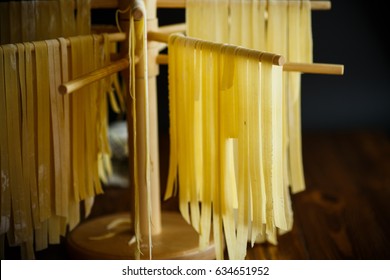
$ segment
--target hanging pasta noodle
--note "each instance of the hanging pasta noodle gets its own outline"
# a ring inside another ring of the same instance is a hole
[[[51,205],[50,201],[51,195],[51,167],[51,159],[50,154],[51,148],[50,133],[51,135],[50,122],[50,108],[49,85],[47,77],[49,76],[47,46],[45,42],[40,41],[38,42],[34,42],[36,67],[35,71],[36,79],[37,105],[36,109],[37,117],[37,172],[38,192],[39,214],[42,227],[38,229],[39,233],[38,237],[39,239],[37,247],[40,249],[46,248],[48,244],[47,233],[48,221],[51,215]]]
[[[26,78],[26,92],[27,130],[23,130],[23,138],[27,138],[28,142],[26,164],[29,169],[27,172],[27,177],[25,182],[30,189],[31,205],[31,213],[33,224],[34,235],[38,237],[41,227],[39,203],[39,199],[37,175],[37,147],[36,143],[37,139],[36,131],[37,127],[37,119],[36,108],[37,100],[34,85],[33,73],[35,73],[35,66],[34,62],[35,60],[32,51],[34,47],[32,43],[24,43],[25,49],[25,60],[26,64],[25,68],[26,70],[25,74]],[[39,242],[35,242],[35,249],[44,248]],[[32,258],[31,256],[27,258]]]
[[[71,95],[71,105],[72,115],[71,119],[72,138],[73,185],[74,198],[76,202],[86,199],[87,215],[92,204],[88,203],[88,199],[91,199],[95,193],[101,193],[102,191],[100,184],[96,177],[97,171],[97,152],[103,152],[92,148],[97,146],[97,135],[95,131],[93,123],[96,118],[97,111],[92,109],[86,104],[93,104],[93,100],[96,100],[96,83],[83,88],[78,93]],[[94,38],[91,36],[84,36],[80,37],[70,37],[72,52],[72,63],[73,67],[72,75],[73,79],[93,70],[97,67],[101,66],[101,63],[95,64],[93,60],[94,53],[99,50],[94,50]],[[79,67],[79,61],[83,61],[83,67]],[[100,120],[100,122],[104,125],[104,121]],[[99,54],[97,57],[101,57]]]
[[[100,129],[107,124],[107,106],[100,106],[107,103],[106,86],[100,83],[92,84],[82,92],[70,96],[60,96],[58,89],[59,85],[68,79],[69,74],[73,78],[101,67],[104,62],[100,39],[94,36],[70,37],[72,52],[68,52],[67,39],[39,41],[15,45],[11,44],[0,46],[0,119],[5,126],[0,132],[1,204],[1,234],[7,233],[8,243],[21,246],[22,258],[34,259],[34,250],[43,250],[50,244],[60,243],[60,236],[65,236],[68,226],[71,231],[80,221],[80,202],[84,202],[86,216],[90,212],[94,195],[102,193],[98,169],[99,155],[107,153],[108,140],[107,129]],[[77,66],[83,56],[82,68]],[[74,68],[68,67],[69,61]],[[107,40],[102,44],[110,44]]]
[[[21,154],[22,174],[22,178],[23,182],[22,187],[24,191],[24,195],[26,196],[26,207],[25,205],[26,213],[26,220],[25,218],[26,226],[27,236],[22,245],[22,257],[27,258],[33,256],[33,246],[32,229],[31,210],[31,206],[29,198],[30,196],[30,189],[28,179],[30,178],[29,175],[28,148],[28,139],[25,134],[25,132],[27,129],[27,103],[26,80],[25,57],[25,48],[23,44],[16,44],[18,51],[17,62],[18,60],[18,74],[20,90],[20,115],[21,121],[20,125],[21,143]]]
[[[7,116],[6,92],[5,89],[5,67],[3,53],[3,47],[0,46],[0,121],[2,124],[2,128],[0,131],[0,158],[1,182],[0,180],[1,188],[0,192],[1,194],[1,213],[0,234],[3,235],[8,231],[10,227],[11,215],[11,198],[9,180],[10,176],[9,163],[8,159],[9,159],[8,133]]]
[[[230,259],[245,259],[248,238],[253,242],[260,238],[276,243],[276,227],[286,231],[288,218],[285,214],[285,196],[283,183],[282,138],[282,67],[273,65],[274,54],[257,52],[231,45],[224,45],[171,34],[169,41],[169,79],[170,133],[171,140],[168,179],[165,198],[169,198],[175,191],[175,178],[179,179],[179,208],[185,220],[192,225],[200,234],[200,248],[205,248],[209,241],[212,223],[217,259],[224,259],[224,241],[225,239]]]
[[[301,73],[288,73],[288,79],[289,83],[288,92],[288,110],[289,114],[288,118],[289,122],[289,157],[290,159],[289,164],[292,192],[295,193],[305,189],[305,185],[302,158],[301,146],[301,112],[300,108],[301,96]],[[297,3],[295,2],[289,2],[289,50],[289,60],[292,61],[310,63],[312,62],[312,43],[311,20],[310,2],[306,0],[303,0]]]
[[[222,0],[207,0],[199,1],[191,0],[186,8],[187,30],[187,35],[215,42],[229,43],[263,51],[282,54],[290,61],[299,62],[312,62],[312,46],[310,1],[306,0],[295,1],[235,0],[227,2]],[[294,194],[305,189],[302,159],[300,115],[300,93],[301,73],[283,73],[281,105],[265,96],[261,97],[260,106],[277,106],[272,110],[279,110],[281,114],[268,115],[263,110],[262,119],[257,121],[262,123],[262,134],[259,138],[263,149],[263,158],[267,159],[264,164],[269,164],[271,155],[276,159],[280,157],[280,162],[272,167],[264,167],[265,190],[255,195],[252,188],[251,195],[248,199],[252,200],[260,196],[280,200],[282,207],[270,212],[271,200],[267,200],[268,206],[262,204],[263,220],[268,216],[266,229],[260,235],[255,228],[251,228],[253,237],[248,239],[252,243],[266,241],[277,244],[276,228],[279,228],[279,233],[291,230],[293,217],[289,195],[289,185]],[[279,136],[273,134],[273,129],[271,123],[274,118],[281,118],[282,132]],[[261,86],[263,90],[273,90],[265,82],[273,78],[262,71],[261,75],[264,82]],[[225,40],[221,42],[221,37],[216,35],[213,26],[226,26],[226,33],[220,32]],[[272,176],[274,172],[279,172],[282,167],[283,175],[279,177]],[[251,216],[254,220],[260,222],[259,217]],[[214,16],[209,16],[208,12],[212,10]],[[249,150],[253,150],[252,143],[252,138]],[[273,151],[277,151],[281,155],[276,155]],[[228,152],[225,157],[229,158],[228,154],[233,152]],[[254,157],[253,162],[259,162]],[[251,76],[252,70],[247,76]],[[235,142],[231,140],[229,145]],[[235,150],[238,148],[229,148]]]
[[[61,96],[58,92],[58,86],[69,79],[101,67],[110,63],[110,53],[115,46],[105,34],[102,45],[101,39],[93,36],[71,38],[71,53],[68,49],[69,41],[59,37],[90,33],[90,0],[78,0],[74,3],[66,0],[54,0],[52,1],[10,1],[0,3],[0,44],[23,42],[23,44],[0,46],[0,119],[4,128],[0,131],[1,207],[0,234],[7,233],[10,245],[21,245],[23,258],[34,258],[34,250],[44,250],[49,244],[60,243],[59,235],[65,236],[67,229],[71,230],[80,222],[80,202],[84,203],[85,215],[89,214],[93,204],[93,197],[102,192],[100,180],[111,174],[110,157],[111,153],[108,138],[108,118],[107,95],[101,92],[110,93],[112,107],[124,109],[118,77],[113,76],[105,82],[96,83],[71,96]],[[112,93],[112,87],[116,92],[116,98]],[[20,170],[20,176],[16,176],[16,170]],[[119,100],[119,107],[115,99]]]

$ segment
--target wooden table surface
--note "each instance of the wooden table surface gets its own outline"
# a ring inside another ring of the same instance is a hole
[[[303,134],[303,155],[306,183],[307,187],[305,191],[292,196],[294,215],[294,226],[292,231],[280,237],[278,246],[260,244],[248,249],[247,259],[284,259],[323,260],[362,259],[366,260],[377,259],[390,259],[390,134],[385,132],[351,131],[353,132],[307,132]],[[90,219],[112,213],[127,211],[129,200],[129,188],[107,187],[103,195],[97,196]],[[36,259],[67,259],[68,255],[66,251],[65,240],[59,245],[52,245],[47,249],[36,253]],[[162,182],[165,182],[168,158],[168,142],[167,137],[161,137],[160,149]],[[16,259],[20,257],[17,248],[6,248],[5,259]],[[175,199],[162,203],[162,210],[178,210]]]

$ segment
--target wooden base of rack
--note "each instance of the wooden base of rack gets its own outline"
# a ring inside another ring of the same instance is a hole
[[[107,230],[107,225],[118,219],[125,219],[129,217],[129,213],[121,213],[100,217],[81,224],[70,233],[67,242],[69,257],[73,259],[94,259],[113,260],[134,259],[137,247],[136,243],[128,244],[134,235],[130,230],[129,224],[120,225],[111,230]],[[198,245],[198,235],[192,227],[186,223],[179,213],[173,212],[162,212],[162,231],[160,234],[153,236],[153,244],[152,259],[215,259],[215,253],[214,244],[210,241],[210,246],[200,252]],[[141,245],[142,259],[149,259],[149,249],[148,238],[145,237]]]

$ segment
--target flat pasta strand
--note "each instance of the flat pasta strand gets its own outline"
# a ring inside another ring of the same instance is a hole
[[[0,158],[1,178],[0,182],[1,186],[1,207],[0,211],[1,215],[0,232],[2,234],[6,233],[9,230],[11,221],[11,199],[9,179],[10,178],[9,161],[9,148],[8,143],[7,106],[6,102],[5,79],[5,73],[6,69],[4,63],[3,51],[3,47],[0,46],[0,121],[2,124],[2,128],[0,131]]]

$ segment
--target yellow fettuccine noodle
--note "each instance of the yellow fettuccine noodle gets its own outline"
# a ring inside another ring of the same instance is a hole
[[[312,63],[312,38],[310,1],[306,0],[279,1],[275,0],[234,0],[230,1],[222,0],[187,0],[186,16],[187,24],[187,35],[193,37],[220,43],[228,43],[254,49],[283,55],[287,61]],[[252,99],[260,108],[266,104],[273,107],[273,113],[269,114],[263,111],[259,114],[263,117],[258,121],[262,124],[259,139],[249,138],[248,149],[254,152],[253,144],[256,140],[262,148],[262,157],[268,160],[264,164],[269,164],[272,157],[275,165],[269,167],[256,164],[256,168],[263,169],[264,178],[260,178],[260,183],[266,185],[259,194],[250,190],[249,202],[258,199],[263,200],[263,205],[256,211],[262,215],[251,213],[253,220],[267,225],[261,230],[262,234],[253,228],[248,229],[252,232],[252,238],[248,238],[252,245],[256,242],[268,241],[277,244],[276,228],[280,229],[279,234],[291,230],[293,222],[293,215],[289,195],[291,186],[292,193],[303,191],[305,187],[302,157],[301,136],[300,95],[301,73],[282,73],[283,84],[276,90],[280,95],[278,101],[262,95],[259,101]],[[269,75],[261,70],[262,82],[259,86],[264,91],[274,91],[267,81],[275,79],[274,75]],[[232,111],[228,117],[232,125],[239,116]],[[254,89],[252,70],[247,75],[248,81]],[[276,135],[273,126],[275,122],[279,124],[278,131],[282,130],[282,134]],[[269,211],[275,201],[280,202],[280,206],[273,211]],[[228,140],[226,144],[238,146],[233,140]],[[282,170],[283,175],[279,177],[272,175]],[[238,89],[245,88],[247,84],[243,83]],[[230,152],[226,152],[226,157],[231,158]],[[258,162],[257,158],[252,158],[253,163]],[[258,111],[254,111],[248,115],[252,116]],[[245,164],[239,160],[240,164],[245,168]],[[254,170],[249,170],[250,174],[254,174]],[[239,219],[243,216],[237,212]],[[231,99],[238,104],[239,100]],[[242,149],[246,147],[239,145]],[[225,240],[228,243],[233,241]]]
[[[48,244],[58,244],[61,236],[65,236],[66,232],[74,228],[80,220],[80,202],[85,203],[85,214],[89,215],[95,194],[103,193],[98,168],[100,155],[109,156],[107,125],[107,86],[103,83],[94,83],[69,96],[60,95],[58,90],[59,84],[101,67],[105,64],[101,39],[91,35],[70,37],[68,41],[62,38],[43,41],[28,42],[21,44],[9,44],[0,46],[0,119],[2,126],[0,133],[1,208],[1,234],[6,234],[10,245],[20,245],[23,258],[34,258],[34,251],[47,248]],[[103,44],[110,44],[107,40],[103,40]]]
[[[247,241],[266,240],[276,243],[276,228],[287,230],[287,222],[290,218],[285,215],[284,197],[282,147],[283,130],[282,125],[282,67],[272,65],[274,54],[262,53],[231,45],[225,45],[171,34],[169,41],[169,91],[171,152],[167,186],[165,197],[168,198],[175,193],[176,183],[179,187],[179,207],[183,217],[200,233],[200,249],[204,248],[208,245],[212,231],[218,260],[224,258],[224,243],[226,239],[229,259],[244,259],[246,254]],[[281,192],[283,200],[279,198]]]

